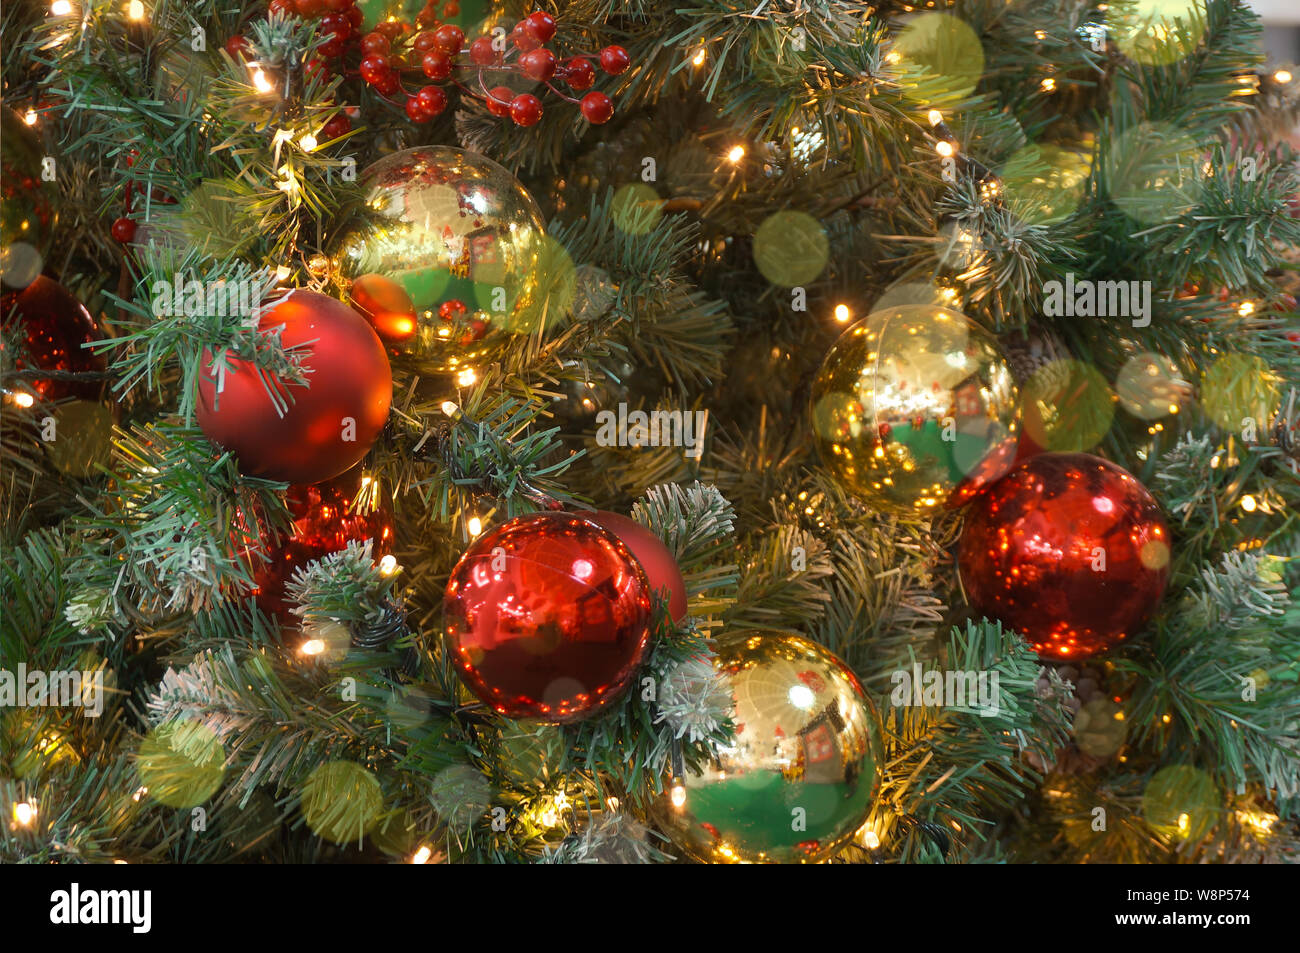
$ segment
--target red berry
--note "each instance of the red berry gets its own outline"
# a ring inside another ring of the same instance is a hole
[[[492,114],[503,117],[509,115],[511,103],[514,96],[514,92],[504,85],[492,88],[486,100],[487,107]]]
[[[425,86],[419,92],[417,96],[424,110],[431,118],[443,112],[447,104],[447,93],[439,86]]]
[[[351,129],[351,123],[346,114],[340,112],[333,116],[322,128],[321,134],[324,141],[330,141],[347,134]]]
[[[115,220],[111,226],[111,233],[113,238],[120,243],[125,244],[130,242],[134,238],[136,231],[137,223],[130,218],[122,217]]]
[[[400,78],[396,72],[388,71],[374,84],[374,88],[380,93],[385,96],[391,97],[399,90],[401,85]]]
[[[444,52],[440,50],[430,50],[424,54],[421,61],[422,69],[425,75],[430,79],[439,80],[447,79],[451,74],[453,66],[451,58]]]
[[[555,74],[557,61],[554,53],[543,47],[522,54],[519,58],[518,62],[525,75],[534,80],[540,82],[548,80]]]
[[[312,19],[321,15],[324,11],[325,5],[324,0],[294,0],[294,7],[300,16],[308,19]]]
[[[268,15],[292,15],[296,12],[289,0],[270,0],[268,7]]]
[[[334,58],[342,55],[346,49],[346,40],[336,35],[331,35],[331,39],[317,47],[317,52],[322,56],[329,58]]]
[[[376,32],[372,32],[365,35],[361,41],[361,47],[363,54],[387,54],[390,50],[391,45],[389,40],[385,35]]]
[[[566,63],[564,77],[571,88],[577,91],[588,90],[595,82],[595,69],[587,59],[580,57],[574,57]]]
[[[425,31],[418,34],[413,41],[413,48],[423,53],[428,51],[436,46],[435,34],[429,31]]]
[[[554,18],[548,13],[544,11],[536,11],[524,19],[524,28],[533,39],[542,44],[550,41],[556,33],[556,24]]]
[[[400,36],[403,32],[406,25],[398,21],[391,20],[387,20],[376,24],[374,31],[383,35],[391,41]]]
[[[485,35],[476,38],[470,46],[470,58],[475,65],[486,66],[495,64],[499,59],[498,51],[493,48],[493,39],[489,36]]]
[[[359,8],[354,5],[346,9],[345,14],[352,26],[354,32],[359,32],[364,23],[364,12]]]
[[[319,57],[314,56],[304,65],[304,74],[309,79],[315,79],[319,77],[327,78],[332,74],[326,63]]]
[[[388,57],[379,53],[371,53],[363,58],[359,67],[360,74],[365,81],[372,85],[377,85],[380,79],[390,72],[390,62]]]
[[[454,54],[459,53],[464,43],[465,35],[461,28],[453,24],[443,24],[434,31],[434,39],[437,46],[446,52]]]
[[[416,96],[411,96],[406,101],[405,106],[405,110],[408,117],[415,122],[420,123],[428,122],[433,118],[431,114],[427,112],[421,100]]]
[[[620,46],[612,45],[603,49],[600,54],[600,63],[602,70],[611,75],[619,75],[627,69],[630,63],[630,58],[626,50]]]
[[[542,116],[542,104],[538,98],[530,94],[520,94],[513,99],[510,105],[510,116],[515,123],[520,126],[530,126],[536,124]]]
[[[450,18],[459,15],[460,11],[459,3],[454,0],[450,0],[450,2],[447,2],[444,7],[444,15]]]
[[[439,316],[443,321],[452,322],[459,318],[464,316],[468,311],[466,304],[462,301],[458,299],[450,299],[440,304],[438,310]]]
[[[584,117],[592,124],[603,124],[613,117],[614,110],[612,101],[606,94],[596,91],[586,93],[581,102],[580,108]]]
[[[536,39],[525,30],[524,21],[520,21],[514,28],[510,35],[510,40],[516,48],[523,52],[528,52],[541,46],[541,42]]]
[[[225,48],[228,54],[234,59],[247,58],[252,55],[252,44],[248,39],[240,35],[234,35],[225,43]]]
[[[323,16],[320,21],[320,28],[322,32],[338,34],[347,37],[351,32],[351,24],[344,13],[332,12]]]
[[[342,12],[347,10],[351,7],[355,6],[356,0],[325,0],[325,5],[329,10],[337,12]]]

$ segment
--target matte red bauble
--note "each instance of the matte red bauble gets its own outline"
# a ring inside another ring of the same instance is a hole
[[[628,517],[606,510],[578,514],[605,528],[624,543],[641,564],[646,573],[652,593],[667,589],[669,593],[669,612],[673,622],[679,622],[685,617],[687,609],[687,594],[685,582],[675,558],[661,539],[650,530]]]
[[[5,327],[16,326],[23,339],[14,367],[70,372],[90,372],[104,370],[103,357],[82,345],[101,339],[102,335],[96,322],[77,299],[56,282],[44,276],[39,276],[23,289],[0,297],[0,321]],[[103,381],[71,381],[46,378],[27,378],[22,386],[28,386],[45,399],[53,401],[71,397],[94,400],[101,394]]]
[[[544,513],[517,518],[481,536],[460,559],[449,578],[444,603],[447,646],[463,681],[483,702],[505,716],[563,724],[587,718],[626,692],[647,650],[651,616],[650,585],[638,561],[619,539],[580,515]]]
[[[236,455],[244,474],[304,485],[332,478],[355,466],[367,453],[387,421],[392,392],[391,369],[382,344],[373,329],[359,314],[340,302],[316,292],[296,290],[263,314],[259,326],[265,332],[283,325],[281,340],[285,346],[306,345],[303,365],[309,386],[271,382],[291,403],[281,416],[256,369],[245,361],[230,358],[219,395],[210,356],[205,354],[205,369],[214,376],[200,378],[197,419],[207,437]]]
[[[1139,630],[1162,597],[1169,575],[1170,535],[1160,509],[1147,490],[1129,472],[1099,457],[1081,453],[1044,453],[1024,461],[976,498],[967,516],[958,551],[959,575],[971,608],[1020,632],[1042,657],[1061,660],[1083,658],[1110,649]]]
[[[286,585],[296,571],[309,563],[346,548],[350,542],[373,541],[372,554],[376,560],[392,552],[394,540],[393,514],[381,501],[369,506],[354,508],[353,503],[362,487],[360,471],[351,471],[335,479],[312,485],[290,485],[285,494],[286,504],[294,520],[289,535],[270,542],[266,547],[267,561],[258,565],[254,573],[257,603],[268,615],[287,614],[290,607],[285,600]]]

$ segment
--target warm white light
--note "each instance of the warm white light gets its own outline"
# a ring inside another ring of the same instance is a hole
[[[275,274],[276,279],[281,282],[285,281],[291,276],[291,270],[286,266],[282,265],[277,267]]]
[[[680,809],[685,804],[686,796],[686,791],[684,786],[679,782],[675,782],[671,790],[671,802],[674,807]]]
[[[834,313],[835,320],[840,323],[847,323],[851,316],[849,308],[844,304],[839,304],[835,306]]]
[[[326,645],[324,641],[320,639],[312,639],[303,643],[300,650],[301,654],[308,656],[315,656],[323,653],[326,649]]]
[[[299,140],[300,147],[306,152],[312,152],[317,148],[318,144],[316,137],[309,132]]]
[[[146,786],[142,786],[133,793],[132,797],[133,801],[138,803],[142,798],[148,794],[148,789]]]
[[[34,126],[38,120],[38,116],[35,110],[31,108],[26,110],[23,118],[25,123],[30,126]]]
[[[1255,511],[1258,505],[1256,500],[1253,496],[1248,494],[1242,497],[1240,503],[1243,510],[1249,513]]]
[[[1246,317],[1253,313],[1255,309],[1253,302],[1245,301],[1239,306],[1238,310],[1239,316]]]
[[[1048,92],[1053,92],[1056,88],[1056,80],[1051,77],[1046,77],[1041,81],[1040,86],[1043,91]]]
[[[952,156],[954,153],[954,149],[953,144],[947,141],[941,141],[936,144],[936,150],[941,156],[948,157]]]
[[[144,19],[146,15],[144,4],[139,0],[130,0],[127,9],[127,14],[129,19],[135,21],[140,21]]]
[[[798,684],[790,687],[788,691],[788,699],[791,704],[798,709],[806,711],[811,709],[815,703],[815,695],[810,688],[802,684]]]
[[[271,91],[273,87],[270,81],[261,69],[256,69],[252,78],[252,82],[255,88],[261,93],[267,93]]]
[[[464,387],[469,387],[476,383],[477,379],[477,374],[473,368],[465,368],[458,373],[457,378],[458,385]]]
[[[929,121],[932,126],[937,126],[943,122],[943,117],[941,112],[936,109],[929,110],[928,117]]]
[[[378,565],[378,571],[385,576],[390,576],[396,573],[398,566],[396,558],[392,554],[388,554],[382,557]]]
[[[458,410],[458,405],[448,399],[441,404],[441,409],[444,414],[449,417],[454,417]]]
[[[1285,69],[1278,69],[1273,75],[1273,80],[1280,84],[1286,84],[1292,82],[1293,76],[1291,72]]]
[[[878,836],[875,831],[867,830],[863,836],[863,845],[868,849],[874,850],[880,846],[880,841]]]
[[[728,153],[727,158],[730,163],[735,164],[739,163],[741,159],[745,156],[745,150],[742,146],[736,145]]]
[[[37,805],[33,800],[26,802],[15,802],[13,805],[13,817],[16,823],[20,826],[30,826],[38,814]]]
[[[699,67],[703,65],[706,57],[706,51],[702,48],[697,51],[692,59],[692,62],[695,67]]]
[[[469,532],[472,537],[477,537],[482,531],[482,522],[480,518],[476,516],[472,516],[467,523],[467,527]]]
[[[69,15],[72,11],[72,5],[70,0],[56,0],[51,5],[51,13],[56,16],[64,16]]]
[[[23,391],[16,391],[13,396],[13,402],[18,406],[24,408],[28,408],[32,407],[35,401],[32,395]]]
[[[413,864],[420,865],[427,864],[432,856],[432,851],[428,846],[422,845],[415,853],[412,857],[411,862]]]

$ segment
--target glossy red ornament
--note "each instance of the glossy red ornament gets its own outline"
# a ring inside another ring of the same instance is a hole
[[[629,517],[609,511],[596,511],[577,514],[605,528],[624,543],[641,564],[646,573],[652,593],[667,589],[669,614],[674,622],[680,622],[687,613],[687,594],[686,585],[676,559],[661,539],[650,530]]]
[[[651,619],[650,583],[636,558],[618,538],[579,515],[552,512],[519,517],[479,537],[457,563],[447,585],[444,606],[447,646],[463,681],[485,703],[503,715],[561,724],[584,719],[618,699],[628,689],[646,653]]]
[[[1160,600],[1169,577],[1170,535],[1161,511],[1149,492],[1127,471],[1099,457],[1082,453],[1043,453],[1014,466],[1007,475],[977,496],[968,514],[958,549],[958,571],[969,604],[974,610],[1021,633],[1042,657],[1060,660],[1085,658],[1112,648],[1139,630]]]
[[[103,337],[96,322],[80,302],[58,283],[42,274],[20,291],[12,291],[0,297],[0,323],[7,328],[15,326],[22,340],[14,366],[18,369],[34,369],[80,373],[102,371],[105,365],[101,355],[82,346]],[[100,380],[77,381],[35,378],[24,380],[20,387],[29,388],[47,400],[55,401],[70,397],[93,400],[99,397],[104,384]]]
[[[287,385],[275,379],[270,383],[293,400],[281,417],[268,394],[258,371],[245,361],[228,357],[223,389],[218,396],[211,355],[206,353],[198,390],[197,419],[207,437],[237,455],[243,473],[279,481],[308,484],[332,478],[355,466],[364,457],[386,423],[392,395],[391,369],[382,343],[363,317],[343,303],[315,291],[295,290],[262,314],[259,327],[265,333],[282,325],[281,340],[285,346],[304,345],[302,363],[309,386]]]
[[[312,485],[292,485],[285,492],[285,502],[294,520],[289,536],[269,541],[265,548],[266,561],[258,565],[253,574],[257,589],[255,593],[259,607],[269,615],[287,615],[290,607],[285,600],[286,585],[296,571],[309,563],[346,548],[349,542],[373,541],[372,554],[376,561],[393,551],[394,529],[392,513],[380,500],[369,506],[354,507],[354,501],[363,487],[360,470],[353,470],[335,479]]]

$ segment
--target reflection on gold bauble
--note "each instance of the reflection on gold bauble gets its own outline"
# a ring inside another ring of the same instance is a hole
[[[824,860],[843,848],[865,822],[876,798],[881,764],[881,730],[875,709],[851,670],[824,647],[797,636],[768,633],[745,633],[724,638],[717,648],[715,667],[733,698],[734,744],[698,775],[688,773],[656,804],[654,816],[674,845],[699,861],[720,863],[745,862],[808,863]]]
[[[846,330],[827,355],[813,386],[811,414],[814,436],[826,468],[856,497],[882,509],[925,514],[938,506],[963,504],[981,487],[1003,475],[1013,464],[1017,438],[1017,387],[993,336],[961,313],[936,305],[899,305],[875,312]]]
[[[410,297],[417,311],[416,339],[402,348],[424,373],[448,372],[473,364],[510,335],[533,332],[541,319],[541,273],[549,245],[542,214],[533,198],[509,171],[477,154],[450,147],[428,146],[398,152],[377,161],[362,174],[368,186],[367,224],[344,241],[341,268],[350,277],[376,273],[399,284]]]

